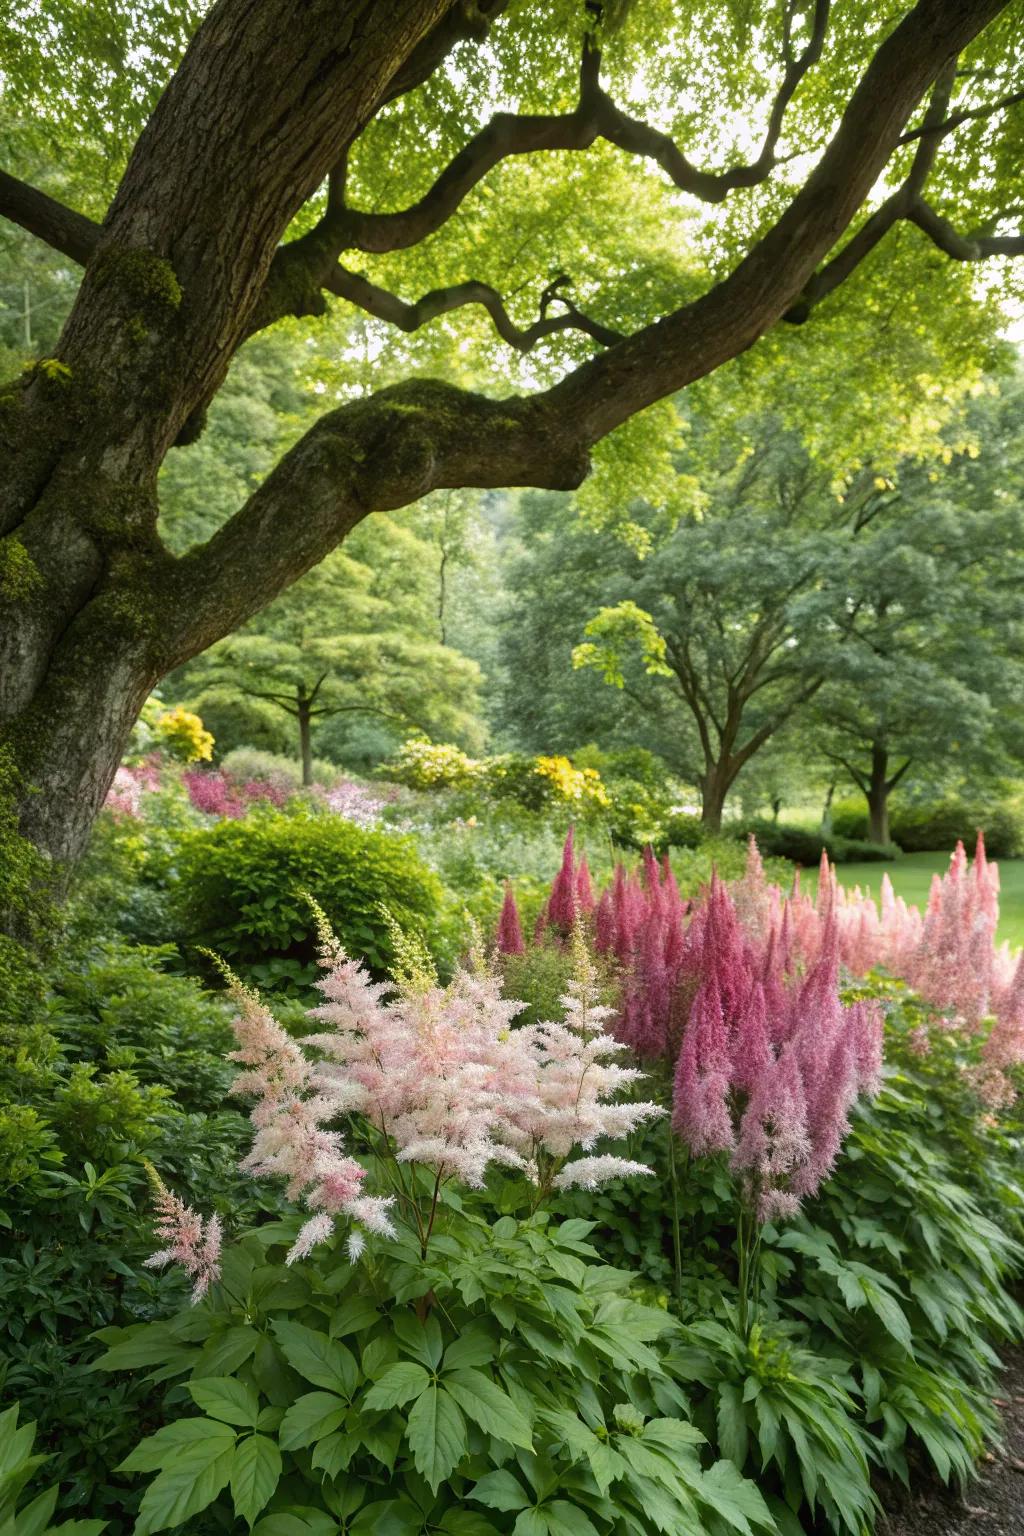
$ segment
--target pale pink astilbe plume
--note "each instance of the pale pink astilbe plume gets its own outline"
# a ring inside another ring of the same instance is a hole
[[[530,1096],[535,1075],[529,1056],[530,1033],[510,1026],[523,1005],[500,997],[500,977],[460,971],[446,988],[432,982],[405,989],[385,1004],[382,1000],[385,989],[372,982],[361,964],[351,961],[337,948],[324,957],[328,968],[319,985],[327,1001],[312,1012],[331,1028],[308,1039],[326,1058],[316,1070],[317,1088],[344,1109],[362,1113],[394,1146],[398,1159],[431,1165],[442,1179],[455,1175],[470,1185],[480,1186],[490,1161],[517,1166],[521,1162],[505,1135],[509,1101]]]
[[[288,1257],[289,1263],[304,1255],[333,1229],[331,1219],[341,1213],[365,1222],[365,1197],[361,1192],[366,1173],[361,1164],[344,1153],[341,1133],[326,1127],[340,1113],[336,1095],[326,1093],[298,1044],[282,1029],[259,997],[227,972],[231,994],[239,1009],[232,1024],[239,1047],[230,1056],[244,1067],[232,1085],[231,1092],[256,1100],[250,1116],[255,1132],[251,1150],[241,1162],[241,1168],[256,1178],[283,1177],[288,1199],[301,1200],[315,1213],[302,1229]],[[374,1201],[370,1209],[393,1232],[385,1213],[390,1201]]]
[[[1024,1064],[1024,951],[1021,951],[1014,969],[1006,980],[1005,956],[1003,960],[1001,982],[996,993],[994,1005],[994,1022],[982,1049],[983,1060],[990,1068],[1003,1070]]]
[[[786,1047],[762,1072],[753,1090],[741,1121],[739,1138],[731,1160],[732,1169],[740,1175],[748,1203],[755,1205],[761,1220],[780,1219],[795,1214],[800,1199],[787,1188],[792,1175],[811,1155],[811,1147],[803,1082],[794,1048]]]
[[[165,1246],[144,1261],[146,1267],[159,1268],[171,1263],[181,1264],[193,1282],[192,1302],[200,1300],[219,1277],[222,1233],[219,1217],[214,1214],[207,1222],[167,1188],[152,1165],[146,1164],[154,1194],[154,1204],[157,1212],[156,1233]]]
[[[752,833],[748,841],[747,861],[744,875],[732,885],[732,895],[740,923],[746,933],[757,942],[764,942],[775,929],[781,919],[781,892],[778,886],[768,882],[756,839]]]
[[[614,1010],[600,1003],[596,972],[578,926],[572,935],[573,973],[562,1000],[564,1015],[563,1021],[543,1021],[532,1031],[536,1064],[536,1103],[519,1106],[512,1115],[511,1141],[535,1166],[543,1159],[563,1166],[555,1176],[557,1187],[595,1187],[599,1182],[650,1169],[614,1157],[590,1157],[565,1163],[575,1146],[588,1155],[601,1138],[624,1138],[645,1122],[663,1113],[653,1102],[615,1102],[615,1096],[642,1077],[640,1070],[618,1063],[625,1047],[606,1030]]]
[[[498,953],[506,955],[521,955],[525,953],[525,948],[520,917],[511,883],[507,881],[495,939],[495,943]]]

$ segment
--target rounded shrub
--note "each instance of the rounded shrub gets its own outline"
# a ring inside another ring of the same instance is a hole
[[[303,892],[317,899],[350,955],[364,959],[378,975],[390,969],[396,956],[389,916],[401,929],[433,940],[443,901],[443,889],[436,875],[423,864],[410,839],[364,829],[341,818],[294,814],[256,814],[240,821],[225,821],[195,832],[182,843],[180,874],[183,929],[188,945],[212,949],[260,986],[309,985],[316,976],[314,926]]]
[[[969,846],[973,844],[979,829],[983,830],[988,853],[994,857],[1008,857],[1024,853],[1024,817],[1019,806],[1007,803],[970,804],[957,798],[950,798],[918,804],[894,804],[890,817],[890,828],[892,839],[908,852],[951,850],[959,839]]]

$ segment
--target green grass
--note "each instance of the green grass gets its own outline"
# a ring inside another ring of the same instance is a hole
[[[908,853],[888,864],[882,862],[850,863],[836,866],[840,884],[849,887],[857,885],[877,899],[883,873],[888,872],[896,894],[923,910],[926,904],[933,874],[945,872],[949,864],[949,852]],[[1024,946],[1024,858],[998,860],[1001,883],[999,940],[1007,940],[1014,947]],[[806,871],[801,882],[812,892],[817,886],[817,871]]]

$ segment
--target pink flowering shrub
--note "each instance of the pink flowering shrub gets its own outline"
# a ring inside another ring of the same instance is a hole
[[[241,819],[255,803],[263,803],[278,807],[283,806],[295,791],[290,784],[263,779],[236,780],[222,770],[213,771],[192,770],[184,772],[183,779],[192,806],[205,815],[218,819]]]
[[[134,765],[122,764],[117,768],[113,782],[104,803],[106,808],[118,820],[141,818],[143,796],[160,788],[160,763],[158,755],[150,755]]]
[[[607,1180],[651,1171],[643,1163],[593,1152],[601,1138],[621,1138],[661,1112],[653,1103],[616,1100],[642,1076],[638,1069],[618,1062],[624,1048],[605,1028],[610,1009],[598,1005],[596,973],[578,931],[573,941],[574,974],[563,1000],[564,1020],[527,1026],[514,1023],[522,1005],[502,998],[500,978],[477,961],[443,986],[421,966],[394,989],[373,981],[362,963],[350,959],[321,919],[322,1004],[310,1011],[322,1030],[298,1043],[280,1026],[258,996],[226,971],[237,1012],[233,1025],[238,1047],[230,1056],[242,1067],[230,1090],[252,1101],[253,1144],[240,1166],[255,1178],[283,1177],[288,1199],[303,1202],[310,1214],[287,1257],[290,1264],[330,1236],[339,1216],[350,1221],[349,1254],[359,1256],[368,1233],[394,1237],[399,1218],[411,1223],[426,1254],[442,1187],[451,1180],[478,1189],[492,1163],[515,1170],[532,1186],[534,1209],[553,1189],[595,1188]],[[164,1192],[159,1206],[166,1245],[158,1261],[179,1260],[205,1289],[217,1266],[199,1217]],[[337,1122],[355,1116],[393,1193],[365,1194],[368,1167],[346,1152]],[[428,1169],[433,1189],[422,1199],[415,1170]]]
[[[983,835],[979,833],[973,862],[968,860],[962,843],[958,843],[945,876],[934,876],[925,915],[895,896],[887,875],[883,876],[879,903],[857,889],[845,890],[823,854],[816,899],[812,900],[797,886],[789,898],[764,879],[756,847],[752,845],[747,874],[736,888],[737,905],[749,929],[761,936],[774,933],[778,944],[804,966],[813,964],[820,953],[830,924],[835,927],[841,962],[855,976],[881,969],[903,980],[932,1007],[945,1013],[948,1028],[961,1027],[970,1035],[983,1034],[980,1066],[970,1069],[971,1084],[990,1107],[1002,1107],[1013,1101],[1016,1092],[1007,1073],[1024,1062],[1024,954],[1014,959],[1006,944],[997,945],[999,868],[986,857]],[[922,1054],[928,1050],[928,1030],[920,1026],[911,1045]]]
[[[343,781],[326,790],[316,786],[318,800],[326,810],[364,828],[372,828],[379,825],[385,802],[382,797],[374,794],[365,786],[352,781]]]

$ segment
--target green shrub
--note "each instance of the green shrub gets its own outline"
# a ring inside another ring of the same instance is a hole
[[[144,1268],[154,1242],[142,1156],[151,1155],[196,1204],[250,1214],[276,1207],[275,1191],[240,1176],[235,1167],[249,1140],[248,1121],[223,1101],[234,1070],[224,1057],[233,1042],[223,1003],[203,994],[193,981],[161,971],[174,952],[106,944],[62,963],[52,976],[41,1022],[0,1040],[0,1326],[0,1381],[38,1421],[53,1476],[62,1484],[62,1508],[108,1517],[110,1536],[123,1536],[132,1526],[135,1494],[112,1472],[145,1422],[159,1423],[160,1396],[142,1382],[105,1382],[90,1370],[99,1348],[90,1335],[99,1324],[124,1325],[177,1304],[184,1291],[180,1279]]]
[[[21,1494],[36,1470],[48,1458],[32,1452],[36,1427],[33,1421],[18,1425],[19,1406],[14,1404],[0,1415],[0,1536],[51,1536],[64,1530],[68,1536],[99,1536],[108,1528],[105,1520],[76,1521],[73,1525],[54,1526],[50,1524],[57,1503],[58,1489],[53,1486],[23,1504]]]
[[[189,945],[211,948],[263,987],[308,987],[316,975],[315,943],[305,891],[316,897],[348,951],[381,975],[391,968],[394,958],[393,936],[384,909],[402,929],[437,942],[444,895],[438,878],[422,864],[410,839],[362,829],[343,819],[295,812],[287,814],[262,813],[195,831],[182,844],[180,866],[183,932]]]
[[[445,1536],[499,1536],[513,1532],[573,1536],[677,1530],[700,1536],[775,1529],[760,1493],[726,1460],[702,1463],[703,1436],[686,1421],[685,1397],[665,1365],[665,1345],[679,1330],[671,1315],[631,1298],[629,1273],[597,1264],[587,1221],[550,1222],[546,1214],[494,1220],[479,1199],[443,1194],[443,1233],[424,1258],[416,1233],[403,1224],[397,1240],[376,1244],[370,1262],[347,1263],[337,1238],[286,1269],[283,1254],[298,1228],[297,1219],[258,1229],[227,1254],[222,1281],[197,1308],[168,1322],[105,1332],[107,1369],[148,1369],[185,1380],[180,1407],[199,1410],[143,1441],[123,1467],[150,1477],[140,1513],[149,1532],[210,1513],[218,1530],[256,1520],[255,1532],[441,1533]]]
[[[692,849],[699,848],[709,837],[706,827],[699,814],[688,812],[676,812],[667,818],[664,828],[664,840],[670,848],[678,847]]]
[[[831,809],[832,832],[837,836],[860,841],[868,839],[869,820],[864,797],[856,797],[833,802]]]
[[[889,861],[900,856],[901,849],[894,843],[882,845],[856,840],[790,823],[765,820],[755,820],[742,823],[742,834],[747,836],[753,833],[763,854],[787,859],[804,867],[813,867],[819,863],[822,851],[826,851],[831,861],[837,864],[872,860]]]
[[[979,829],[984,831],[986,847],[992,857],[1010,857],[1024,853],[1024,818],[1019,807],[1011,803],[970,804],[958,799],[950,798],[942,801],[917,804],[894,801],[890,817],[890,830],[893,840],[907,852],[952,850],[959,839],[968,847],[972,847]]]
[[[578,769],[564,756],[535,756],[519,753],[508,753],[486,760],[484,784],[488,794],[500,800],[508,799],[530,811],[559,811],[577,818],[605,813],[611,803],[598,771],[592,768]]]

